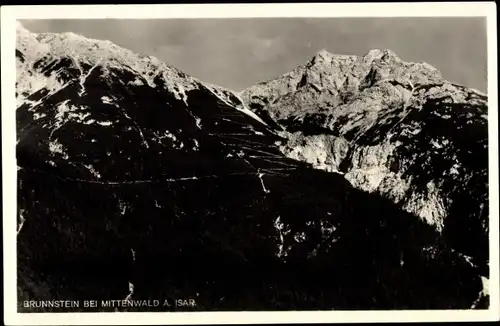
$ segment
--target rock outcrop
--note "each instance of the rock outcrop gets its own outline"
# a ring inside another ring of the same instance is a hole
[[[204,83],[152,57],[138,55],[106,41],[91,40],[75,34],[33,34],[18,26],[17,52],[17,88],[18,236],[18,300],[161,300],[176,298],[196,299],[195,310],[369,309],[484,308],[488,301],[478,297],[482,292],[482,265],[468,259],[459,247],[448,243],[439,232],[379,193],[351,185],[345,178],[354,168],[343,168],[346,162],[361,169],[385,156],[383,146],[393,146],[393,138],[379,145],[367,143],[363,152],[354,152],[350,138],[341,134],[317,133],[314,139],[297,129],[298,137],[285,138],[277,128],[284,120],[300,111],[300,107],[290,108],[290,115],[280,112],[265,114],[246,105],[241,97],[226,89]],[[312,141],[325,152],[324,165],[347,174],[317,170],[299,159],[316,155],[307,152]],[[304,136],[303,150],[294,158],[284,147]],[[343,124],[362,140],[364,125],[352,120]],[[137,311],[182,309],[163,305],[119,310]],[[392,162],[389,170],[404,180],[414,170],[395,169]],[[414,148],[399,147],[401,167]],[[422,178],[415,192],[424,195],[429,182]],[[325,115],[324,131],[340,120]],[[435,182],[435,197],[439,199],[444,185]],[[336,98],[335,92],[322,95],[325,103]],[[482,179],[473,173],[469,182],[480,184]],[[316,93],[303,93],[305,100],[316,99]],[[315,74],[303,82],[313,85]],[[381,131],[381,138],[395,134]],[[96,311],[115,310],[99,306]],[[469,113],[477,118],[474,105]],[[468,136],[473,147],[477,138]],[[478,187],[474,196],[484,195]],[[482,136],[480,127],[475,135]]]

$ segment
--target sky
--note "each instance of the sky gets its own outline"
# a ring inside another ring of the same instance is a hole
[[[425,18],[249,18],[217,19],[145,19],[137,20],[123,19],[21,20],[24,27],[33,32],[73,32],[91,38],[109,40],[116,44],[142,54],[153,56],[201,80],[239,91],[259,82],[275,78],[304,63],[321,49],[337,54],[365,55],[370,49],[390,49],[405,61],[426,62],[440,70],[446,80],[487,92],[487,74],[486,19],[473,17],[430,17]]]

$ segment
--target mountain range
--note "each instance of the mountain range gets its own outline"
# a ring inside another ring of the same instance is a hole
[[[336,55],[323,50],[291,72],[238,92],[204,82],[154,58],[132,52],[107,41],[95,40],[71,33],[32,33],[18,23],[16,47],[17,150],[18,178],[18,300],[84,300],[194,298],[197,310],[462,309],[488,307],[488,139],[487,94],[446,81],[438,70],[426,63],[406,63],[390,50],[373,50],[363,56]]]

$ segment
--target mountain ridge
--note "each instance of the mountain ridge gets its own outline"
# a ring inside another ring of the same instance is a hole
[[[219,94],[227,94],[231,90],[214,84],[203,82],[197,78],[189,76],[178,69],[161,61],[155,57],[136,53],[115,44],[107,40],[91,39],[81,35],[70,32],[64,33],[31,33],[19,22],[17,22],[17,47],[21,52],[24,58],[40,58],[40,56],[71,57],[80,60],[94,68],[98,66],[108,66],[112,67],[115,61],[140,73],[151,87],[156,87],[153,79],[160,74],[164,74],[163,78],[169,90],[175,93],[177,97],[181,98],[185,97],[184,90],[195,88],[200,83],[220,91]],[[26,78],[25,74],[18,74],[17,79],[18,83]],[[27,63],[32,65],[41,64],[40,61]],[[34,49],[33,53],[28,51],[28,47]],[[23,85],[21,84],[17,87],[23,91]],[[252,112],[247,112],[254,117]],[[179,87],[176,91],[175,86]]]
[[[382,49],[374,48],[369,50],[363,55],[342,54],[338,54],[332,51],[322,48],[312,55],[305,59],[303,63],[298,65],[290,71],[256,82],[255,84],[234,92],[241,93],[255,85],[261,85],[279,78],[290,73],[292,71],[300,67],[310,66],[312,62],[319,60],[325,61],[327,59],[331,61],[337,58],[354,58],[352,59],[366,58],[370,61],[370,58],[380,58],[385,54],[389,57],[395,58],[396,60],[403,61],[395,52],[387,48],[380,48]],[[458,86],[470,89],[481,95],[486,96],[486,92],[463,84],[447,81],[449,83]],[[427,67],[431,70],[438,71],[441,75],[441,73],[437,68],[425,61],[418,62],[406,61],[408,63],[421,65]]]
[[[157,65],[139,55],[94,48],[91,42],[69,35],[42,37],[42,41],[59,49],[50,56],[43,56],[45,47],[34,36],[20,31],[17,49],[17,96],[18,228],[17,232],[19,300],[47,300],[62,296],[76,300],[110,298],[155,299],[174,296],[198,298],[198,309],[233,310],[333,309],[482,308],[488,304],[481,285],[488,273],[481,233],[465,233],[473,243],[458,243],[445,232],[436,232],[435,227],[380,194],[352,181],[349,164],[367,164],[366,157],[377,163],[385,148],[395,147],[392,141],[377,148],[346,146],[336,125],[347,127],[354,117],[336,123],[337,117],[325,124],[314,119],[289,125],[256,111],[243,97],[225,88],[202,82],[164,64]],[[474,106],[456,121],[472,121],[471,143],[447,139],[456,146],[449,153],[461,155],[461,163],[471,164],[467,151],[483,155],[474,145],[482,142],[483,128]],[[407,94],[406,88],[382,80],[386,71],[375,71],[362,91],[361,106],[385,93]],[[459,232],[482,201],[483,189],[477,186],[476,193],[462,193],[464,206],[468,196],[474,200],[470,208],[456,207],[451,217]],[[307,102],[313,113],[318,90],[308,84],[335,83],[336,78],[308,73],[299,100]],[[404,170],[405,162],[389,162],[393,173],[406,173],[420,181],[411,187],[427,186],[426,172],[434,181],[441,171]],[[335,156],[339,173],[324,171],[288,149],[291,145],[307,157]],[[441,93],[452,93],[452,100],[469,93],[451,88],[431,91],[446,115],[451,113]],[[310,135],[328,140],[333,136],[323,131],[337,132],[335,147],[317,150]],[[392,132],[375,133],[358,132],[360,145],[378,141]],[[406,152],[427,155],[425,136],[417,148],[407,147],[395,156],[405,159]],[[408,116],[426,130],[455,130],[449,124],[442,128],[421,124],[420,109]],[[466,173],[481,186],[481,159]],[[418,204],[442,199],[432,191],[440,187],[439,181]],[[335,97],[336,87],[318,91],[327,100]],[[389,140],[399,131],[415,132],[401,122]],[[339,111],[339,107],[331,106],[317,112]],[[486,216],[488,205],[481,207],[479,217]],[[415,142],[396,138],[406,146]],[[466,101],[482,104],[480,97]],[[451,185],[459,185],[462,179],[454,179]],[[391,106],[386,108],[386,114],[393,114]],[[287,101],[296,100],[292,91]],[[77,50],[89,55],[75,56]],[[435,112],[432,105],[424,111]],[[463,176],[461,167],[454,167]]]
[[[16,21],[17,40],[22,39],[22,34],[30,34],[42,44],[49,42],[50,37],[56,37],[62,35],[74,36],[70,38],[85,40],[92,43],[97,43],[102,45],[106,45],[119,48],[128,52],[133,52],[108,40],[89,38],[79,34],[71,32],[59,33],[52,33],[48,32],[40,33],[34,33],[27,30],[20,21]],[[296,67],[301,67],[310,64],[310,62],[318,59],[319,58],[327,58],[332,59],[345,57],[346,58],[352,57],[353,58],[371,58],[380,57],[384,55],[401,60],[397,54],[391,50],[386,48],[382,49],[371,49],[364,55],[336,54],[324,48],[319,50],[302,64],[301,64]],[[154,64],[164,64],[168,66],[172,69],[178,69],[161,61],[157,57],[145,54],[139,54],[139,57],[144,58],[149,58]],[[208,84],[231,91],[236,94],[243,93],[247,88],[239,90],[234,90],[229,87],[217,85],[207,81],[203,81],[206,84]],[[482,95],[486,95],[485,92],[460,84],[453,83],[453,84],[471,89]],[[256,83],[255,85],[259,85],[280,77],[276,76]],[[421,62],[417,63],[428,67],[433,70],[437,70],[436,68],[426,62]],[[202,81],[202,80],[196,77],[190,77],[198,81]],[[280,76],[288,74],[286,72]]]

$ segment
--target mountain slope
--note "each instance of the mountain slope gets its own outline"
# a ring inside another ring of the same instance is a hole
[[[18,300],[78,300],[195,298],[198,310],[226,310],[452,308],[485,307],[486,301],[476,302],[481,289],[481,269],[447,244],[435,230],[387,200],[352,187],[342,175],[313,169],[309,164],[286,157],[279,148],[286,141],[264,117],[250,111],[232,91],[204,83],[152,58],[138,55],[105,41],[90,40],[74,34],[33,34],[18,25],[17,61],[17,140],[19,221],[18,236]],[[129,308],[120,310],[171,310],[175,307]]]
[[[395,203],[404,210],[415,214],[432,225],[447,238],[450,243],[463,253],[472,257],[486,267],[488,258],[488,165],[487,96],[475,90],[450,83],[433,67],[425,63],[407,63],[390,50],[373,50],[363,57],[336,55],[322,50],[304,65],[276,79],[256,85],[242,92],[242,99],[256,112],[262,112],[280,126],[281,134],[289,140],[281,149],[289,157],[308,162],[321,169],[340,172],[356,188],[379,194]]]

